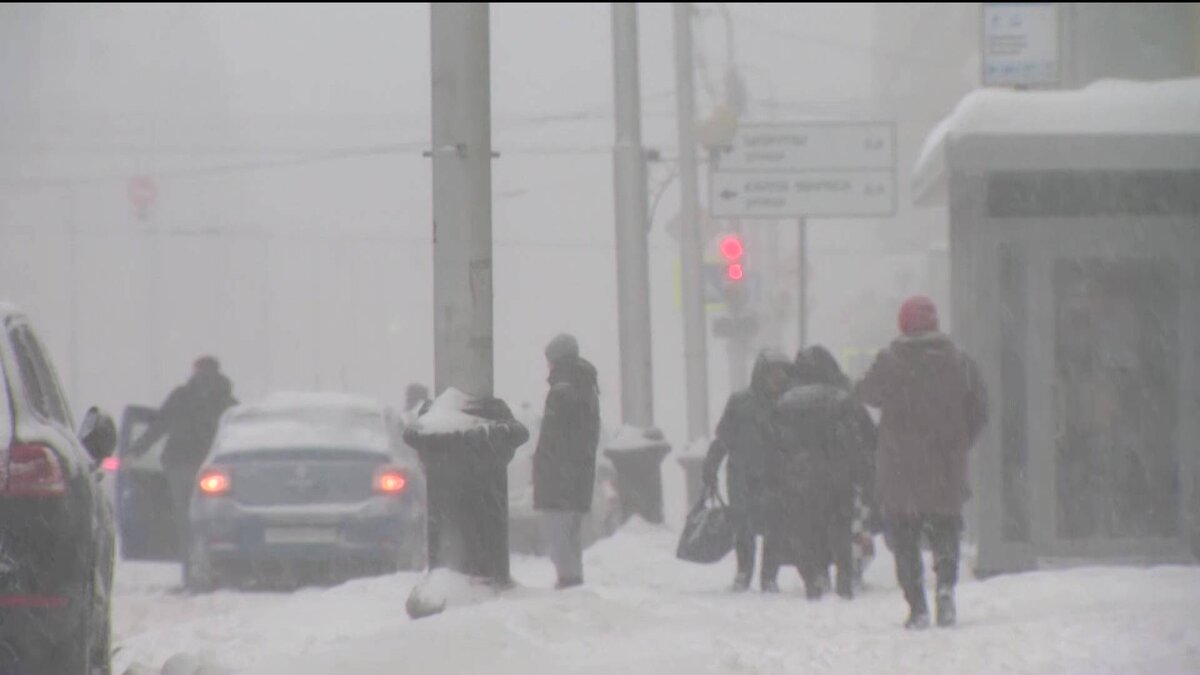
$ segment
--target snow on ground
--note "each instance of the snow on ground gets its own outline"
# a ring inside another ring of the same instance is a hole
[[[758,673],[762,672],[981,673],[1200,673],[1200,625],[1193,608],[1200,606],[1200,567],[1096,567],[1038,572],[977,581],[965,574],[958,590],[960,626],[912,634],[899,627],[907,611],[893,580],[893,562],[880,541],[880,554],[867,573],[869,589],[852,603],[830,596],[818,603],[806,602],[795,570],[784,570],[781,596],[733,595],[724,590],[734,574],[732,556],[712,567],[688,564],[674,559],[675,532],[633,520],[613,538],[598,543],[586,553],[587,587],[553,592],[554,570],[546,559],[514,557],[514,575],[523,586],[499,598],[418,621],[407,619],[404,602],[421,575],[405,574],[355,581],[332,588],[279,593],[225,591],[196,597],[172,593],[179,580],[178,566],[120,563],[114,608],[117,673],[396,673]]]

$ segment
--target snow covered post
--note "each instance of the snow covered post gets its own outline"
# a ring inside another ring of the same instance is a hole
[[[657,428],[645,430],[624,426],[610,442],[604,453],[612,462],[617,475],[616,482],[624,517],[639,515],[648,522],[657,524],[664,523],[661,468],[661,462],[670,451],[670,445],[665,441],[662,433]]]
[[[437,398],[404,433],[404,440],[418,452],[427,476],[428,551],[431,573],[410,595],[407,606],[408,613],[415,618],[437,613],[451,603],[465,599],[451,590],[455,584],[448,582],[456,573],[469,589],[472,581],[484,583],[493,591],[509,587],[508,512],[507,466],[518,447],[529,439],[529,433],[503,401],[492,397],[472,397],[451,387]]]
[[[405,440],[418,451],[427,474],[430,576],[413,590],[406,606],[411,617],[440,613],[454,594],[443,581],[449,573],[485,580],[491,588],[509,586],[507,468],[516,447],[528,439],[528,433],[503,402],[493,397],[493,295],[492,288],[490,82],[488,5],[481,3],[436,3],[431,6],[432,157],[434,278],[435,386],[440,395],[405,433]]]
[[[677,460],[685,472],[687,508],[689,509],[701,498],[704,489],[703,480],[703,465],[711,440],[706,437],[692,442],[685,450],[678,455]]]

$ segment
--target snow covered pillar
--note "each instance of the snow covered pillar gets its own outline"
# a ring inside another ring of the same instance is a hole
[[[493,397],[493,303],[492,280],[490,88],[489,8],[486,3],[435,3],[431,5],[432,150],[435,366],[436,400],[405,433],[405,440],[419,452],[427,477],[428,552],[432,574],[410,594],[407,610],[414,617],[438,613],[452,600],[437,573],[442,570],[485,581],[493,588],[509,586],[507,467],[516,447],[528,439],[528,433],[503,402]]]
[[[446,595],[445,585],[437,581],[439,569],[484,583],[495,592],[511,585],[509,570],[507,466],[519,446],[528,441],[530,432],[513,416],[505,402],[492,397],[473,397],[451,388],[441,394],[404,433],[404,441],[417,450],[427,477],[428,552],[431,575],[409,596],[408,613],[415,617],[437,613],[455,599]]]
[[[650,523],[659,524],[664,522],[661,470],[661,463],[671,449],[658,429],[642,430],[627,426],[621,430],[604,451],[605,456],[612,461],[616,474],[617,491],[621,502],[623,517],[638,515]]]

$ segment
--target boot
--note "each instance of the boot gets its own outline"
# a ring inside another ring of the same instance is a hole
[[[904,624],[905,629],[912,630],[922,630],[927,629],[930,625],[930,617],[927,609],[912,609],[908,618]]]
[[[911,630],[922,630],[928,628],[930,624],[930,618],[923,588],[918,587],[905,590],[905,595],[910,607],[910,614],[904,625],[905,628]]]
[[[936,619],[938,627],[946,627],[953,626],[956,622],[956,610],[954,596],[953,587],[949,586],[939,586],[936,596]]]
[[[564,578],[559,579],[555,586],[555,590],[563,590],[583,585],[584,582],[582,578],[574,577]]]
[[[849,600],[853,598],[853,582],[850,575],[839,572],[836,581],[836,594],[844,599]]]
[[[731,592],[740,593],[749,590],[751,579],[749,574],[744,574],[740,573],[736,576],[731,588]]]

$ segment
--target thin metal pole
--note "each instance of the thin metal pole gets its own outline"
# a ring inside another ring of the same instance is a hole
[[[693,49],[691,29],[691,3],[674,3],[673,10],[677,91],[677,124],[678,128],[682,208],[681,238],[682,298],[684,321],[684,345],[686,394],[689,442],[704,437],[709,433],[708,408],[707,352],[706,344],[707,331],[703,293],[696,148],[693,132],[695,122]]]

